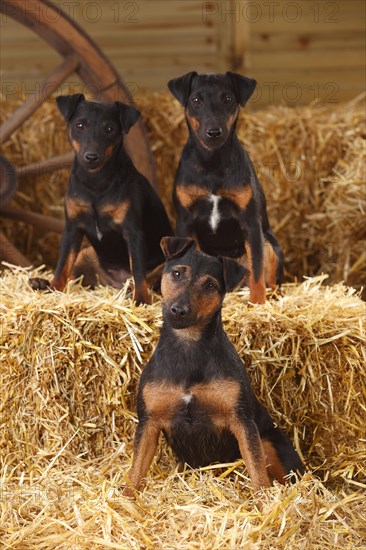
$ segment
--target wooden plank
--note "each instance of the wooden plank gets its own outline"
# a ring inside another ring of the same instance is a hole
[[[130,48],[122,49],[112,44],[108,49],[109,54],[116,65],[116,60],[124,60],[124,65],[132,65],[139,61],[148,65],[152,59],[157,64],[161,63],[160,59],[168,58],[173,59],[178,55],[186,57],[187,64],[189,61],[187,57],[189,53],[195,58],[199,57],[214,58],[218,53],[216,44],[211,44],[207,47],[204,43],[197,43],[193,41],[192,43],[183,47],[179,47],[179,41],[174,48],[170,48],[168,43],[165,47],[161,45],[154,47],[140,46],[137,48]],[[2,70],[3,74],[14,66],[19,59],[18,54],[14,52],[6,58],[2,64]],[[38,73],[40,67],[52,67],[52,63],[47,53],[39,53],[35,67]],[[34,50],[25,50],[21,60],[27,65],[26,61],[31,63],[34,59]]]
[[[345,68],[334,70],[317,69],[304,71],[301,67],[296,70],[289,71],[285,68],[280,69],[273,69],[272,71],[268,71],[268,69],[257,69],[252,73],[258,82],[278,82],[283,83],[298,82],[302,84],[311,86],[317,83],[322,82],[326,83],[331,82],[335,82],[340,84],[347,83],[354,85],[358,83],[362,86],[363,82],[360,78],[360,69],[355,69]]]
[[[362,32],[364,29],[364,20],[361,14],[357,14],[352,17],[332,23],[324,23],[320,22],[316,24],[313,23],[310,18],[306,21],[301,20],[295,23],[289,23],[280,18],[280,19],[273,21],[266,21],[250,24],[252,33],[265,34],[270,35],[274,30],[279,33],[296,34],[302,34],[308,32],[310,28],[313,32],[320,33],[331,33],[335,34],[340,31],[349,33],[356,32]]]
[[[326,104],[338,104],[342,102],[346,102],[352,100],[363,92],[365,88],[357,88],[353,89],[348,89],[340,90],[337,96],[338,97],[337,101],[328,101],[327,96],[323,96],[322,93],[314,99],[314,95],[313,91],[307,90],[303,90],[302,93],[301,98],[297,98],[295,102],[291,100],[296,96],[290,96],[289,99],[286,95],[275,94],[273,99],[270,101],[265,99],[264,97],[260,100],[254,103],[249,102],[247,105],[249,109],[257,110],[262,109],[268,106],[281,105],[292,107],[303,105],[308,105],[314,102],[325,105]]]
[[[254,76],[258,82],[257,89],[252,98],[247,104],[253,108],[261,107],[265,105],[282,104],[292,105],[309,103],[319,98],[321,103],[336,103],[349,100],[353,98],[364,91],[364,87],[362,79],[362,73],[358,70],[345,69],[341,70],[333,71],[316,70],[306,71],[299,70],[290,72],[284,69],[280,70],[274,70],[270,74],[268,70],[259,70],[255,71]]]
[[[340,31],[336,33],[316,33],[311,31],[302,33],[279,33],[274,31],[270,34],[251,33],[250,49],[253,54],[261,52],[267,53],[270,49],[271,52],[284,51],[292,51],[297,50],[305,52],[312,51],[317,51],[320,55],[325,51],[342,49],[346,47],[351,50],[356,49],[363,50],[365,47],[366,40],[364,32],[358,31],[350,32],[344,31]]]
[[[291,2],[284,0],[278,0],[272,3],[261,0],[254,2],[248,1],[246,6],[240,11],[240,18],[249,22],[253,32],[270,33],[276,28],[276,32],[288,32],[295,33],[301,30],[311,30],[315,32],[336,32],[339,28],[350,31],[364,29],[365,13],[365,2],[341,0],[333,1],[319,1],[298,0]]]
[[[107,41],[116,41],[119,45],[124,43],[129,44],[152,40],[163,43],[169,40],[173,41],[177,37],[187,40],[193,36],[205,38],[214,37],[215,33],[212,28],[207,27],[203,27],[199,21],[197,24],[191,24],[181,25],[181,27],[170,25],[163,29],[162,25],[154,27],[150,26],[144,29],[133,29],[127,31],[122,34],[118,28],[112,28],[110,29],[102,27],[98,32],[93,32],[93,39],[98,42],[100,40]],[[22,32],[21,28],[13,27],[7,24],[6,30],[1,33],[1,43],[11,45],[20,50],[23,43],[36,45],[39,41],[36,35],[32,35],[27,32]]]
[[[318,51],[310,51],[305,54],[303,52],[295,51],[264,52],[258,53],[253,52],[251,55],[252,66],[257,70],[266,68],[271,70],[275,67],[284,67],[288,70],[297,69],[300,67],[304,70],[311,69],[358,68],[362,69],[365,65],[365,55],[363,51],[358,49],[344,49],[335,52],[329,51],[323,51],[321,56]]]
[[[243,21],[235,17],[231,19],[232,23],[232,60],[231,65],[233,70],[240,73],[247,73],[246,64],[247,56],[250,50],[251,27],[248,21],[244,19]],[[231,11],[235,10],[237,5],[241,13],[246,5],[246,0],[242,0],[236,4],[233,0],[231,3]]]
[[[88,0],[79,0],[76,2],[72,2],[61,0],[53,0],[53,2],[63,9],[71,18],[76,20],[82,24],[84,28],[88,25],[94,26],[112,23],[122,26],[131,26],[146,21],[161,21],[186,17],[190,18],[193,15],[201,18],[202,7],[202,3],[195,0],[152,0],[117,1],[91,2]]]

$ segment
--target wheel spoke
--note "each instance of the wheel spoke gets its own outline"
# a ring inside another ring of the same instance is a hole
[[[16,172],[18,177],[22,177],[30,175],[39,175],[45,173],[52,172],[59,169],[68,167],[72,164],[74,157],[74,153],[71,152],[40,161],[24,166],[17,168]]]
[[[26,223],[34,226],[42,230],[48,231],[52,231],[60,233],[62,232],[64,226],[64,222],[62,220],[48,216],[27,211],[9,206],[4,206],[0,211],[1,215],[8,218]]]
[[[5,262],[22,267],[27,267],[31,266],[31,262],[9,241],[5,235],[1,231],[0,236],[0,262]]]
[[[80,61],[79,55],[73,53],[67,56],[63,62],[55,68],[55,69],[42,83],[39,91],[29,95],[27,100],[0,126],[0,143],[2,143],[8,139],[14,130],[21,126],[40,106],[47,98],[51,96],[64,80],[78,68]]]

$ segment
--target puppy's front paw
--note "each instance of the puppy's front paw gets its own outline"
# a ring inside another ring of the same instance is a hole
[[[146,304],[150,305],[152,302],[152,300],[148,290],[148,286],[145,280],[142,284],[137,287],[135,287],[134,296],[134,300],[137,306],[141,305]]]
[[[50,291],[52,290],[52,287],[50,283],[47,279],[35,277],[36,278],[30,278],[28,282],[33,290]]]

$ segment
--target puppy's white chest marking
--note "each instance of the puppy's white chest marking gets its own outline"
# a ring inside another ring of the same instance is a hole
[[[182,395],[182,399],[185,403],[186,404],[188,405],[191,401],[193,397],[193,395],[189,393],[190,394],[184,394]]]
[[[209,221],[209,224],[213,232],[215,233],[218,227],[221,218],[219,208],[219,204],[221,197],[216,195],[211,194],[213,195],[210,195],[209,200],[212,204],[212,209]]]
[[[103,235],[98,226],[97,221],[95,221],[96,233],[98,240],[101,241],[101,240],[103,236]]]

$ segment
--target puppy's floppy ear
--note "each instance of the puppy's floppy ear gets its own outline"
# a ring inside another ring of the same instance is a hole
[[[127,134],[132,126],[137,122],[141,115],[140,111],[139,111],[134,107],[118,101],[114,103],[119,108],[119,117],[122,127],[124,133]]]
[[[226,75],[230,77],[231,80],[234,87],[235,92],[238,101],[241,106],[245,106],[245,105],[248,100],[252,95],[255,89],[257,82],[253,79],[243,76],[233,72],[227,71]]]
[[[167,85],[172,94],[174,95],[183,106],[185,106],[189,97],[191,88],[192,80],[199,73],[192,71],[180,77],[175,78],[169,81]]]
[[[85,96],[79,93],[78,94],[68,95],[61,95],[56,97],[56,102],[59,110],[67,122],[69,121],[74,113],[77,107],[81,102],[85,101]]]
[[[223,264],[223,272],[225,287],[225,291],[229,292],[235,289],[243,280],[250,273],[242,264],[235,260],[231,258],[225,257],[220,257]]]
[[[166,236],[161,239],[160,244],[162,250],[166,259],[167,260],[175,258],[180,257],[185,254],[185,252],[189,250],[189,248],[193,247],[197,244],[193,239],[176,237],[170,237]]]

